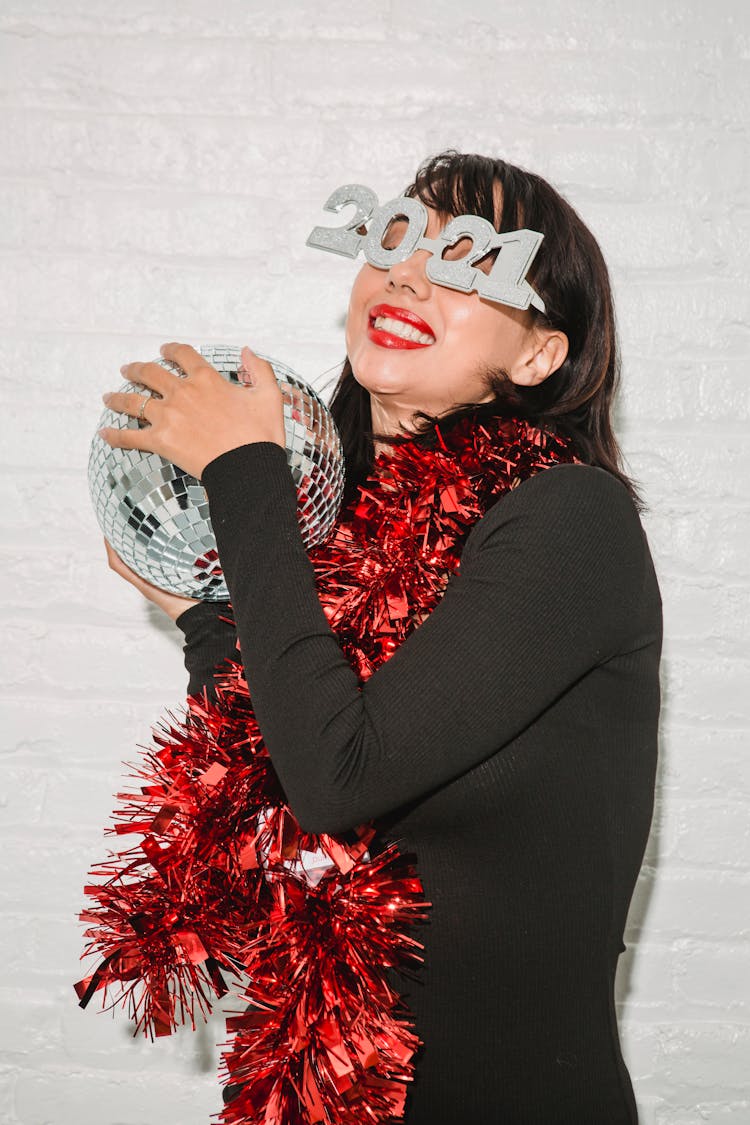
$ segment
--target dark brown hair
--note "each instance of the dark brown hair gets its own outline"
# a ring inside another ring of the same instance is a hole
[[[347,464],[347,494],[366,477],[373,464],[375,440],[397,444],[412,437],[428,446],[434,443],[436,424],[444,431],[468,413],[480,419],[499,414],[520,417],[572,439],[577,454],[584,462],[607,470],[623,483],[640,512],[645,508],[634,484],[622,469],[622,454],[612,426],[613,401],[620,379],[614,308],[608,271],[598,243],[571,205],[543,178],[499,159],[448,150],[423,162],[405,194],[419,199],[445,217],[469,214],[485,217],[502,233],[526,227],[545,235],[526,278],[545,303],[545,314],[530,306],[528,322],[564,332],[569,342],[568,356],[558,370],[535,386],[516,385],[502,369],[487,373],[487,387],[495,393],[491,402],[462,404],[438,418],[416,411],[413,430],[397,437],[372,433],[369,392],[357,383],[347,357],[330,405],[342,438]],[[501,188],[502,212],[497,214],[498,184]]]

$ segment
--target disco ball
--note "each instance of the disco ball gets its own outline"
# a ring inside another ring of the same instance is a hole
[[[227,600],[229,596],[220,565],[206,493],[200,482],[157,454],[111,447],[96,433],[92,442],[88,467],[89,491],[100,528],[118,555],[142,578],[169,592],[206,601]],[[305,546],[310,548],[326,539],[338,514],[343,490],[344,468],[341,441],[328,408],[315,391],[281,362],[261,355],[271,363],[282,392],[287,458],[298,493],[298,519]],[[206,346],[197,350],[225,379],[239,384],[240,347]],[[98,427],[139,428],[137,419],[105,409]],[[184,378],[181,368],[161,357],[154,362]],[[121,392],[139,392],[143,388],[128,382],[119,387]]]

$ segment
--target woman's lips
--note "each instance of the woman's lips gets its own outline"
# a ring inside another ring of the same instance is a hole
[[[368,338],[379,346],[396,349],[410,349],[427,347],[435,342],[434,332],[424,320],[408,310],[382,304],[370,310],[368,322]]]

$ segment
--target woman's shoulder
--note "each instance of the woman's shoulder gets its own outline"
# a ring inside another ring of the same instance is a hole
[[[578,463],[564,463],[540,470],[501,496],[475,525],[465,545],[470,554],[500,536],[510,533],[531,538],[540,537],[562,549],[567,544],[574,544],[582,549],[596,545],[613,548],[628,541],[643,549],[645,537],[637,508],[624,484],[613,474],[600,467]]]
[[[661,594],[647,539],[635,504],[625,485],[618,478],[602,468],[577,463],[565,464],[543,469],[501,497],[473,528],[462,552],[459,574],[478,576],[483,590],[506,590],[509,571],[537,590],[545,590],[551,610],[556,596],[565,598],[573,591],[583,613],[610,614],[626,644],[635,637],[657,639],[661,629]]]
[[[555,495],[590,495],[594,497],[605,496],[622,496],[635,508],[627,489],[614,474],[598,466],[576,462],[566,462],[541,469],[516,486],[510,493],[515,497],[523,496],[527,497],[542,486],[546,489],[553,490]]]

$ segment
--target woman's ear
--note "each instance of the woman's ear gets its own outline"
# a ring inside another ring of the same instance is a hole
[[[537,385],[561,367],[567,357],[569,345],[567,336],[562,331],[538,329],[532,333],[529,347],[510,373],[513,382],[521,385],[532,386]]]

